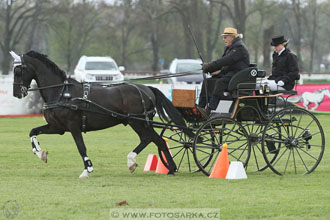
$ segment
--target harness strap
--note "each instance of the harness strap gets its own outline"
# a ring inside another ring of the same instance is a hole
[[[140,88],[137,85],[133,84],[127,84],[130,85],[136,88],[138,91],[140,95],[142,104],[144,111],[145,119],[148,126],[151,124],[149,122],[150,120],[148,115],[150,114],[153,114],[154,113],[154,109],[152,109],[152,112],[148,114],[148,112],[146,108],[146,104],[145,101],[143,97],[143,95]],[[152,101],[151,97],[148,96],[145,92],[145,96],[146,94],[148,98],[149,97],[149,99]]]
[[[88,100],[88,96],[89,98],[91,84],[89,83],[84,83],[83,86],[83,99]],[[85,115],[86,111],[83,111],[82,120],[82,130],[85,134],[87,130],[87,124],[86,126],[87,121],[87,117],[86,113]],[[84,102],[84,107],[85,109],[89,109],[89,104],[88,102]]]

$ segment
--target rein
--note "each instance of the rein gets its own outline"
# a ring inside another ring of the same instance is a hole
[[[46,86],[34,88],[31,88],[27,91],[36,91],[46,89],[59,87],[71,85],[75,85],[72,83],[61,83],[63,84],[58,84],[54,85]]]
[[[201,73],[197,73],[192,71],[187,71],[183,72],[167,74],[162,74],[154,76],[144,77],[141,78],[137,78],[126,80],[123,81],[128,81],[145,80],[149,80],[158,79],[169,78],[182,76],[193,75],[198,75]],[[194,70],[197,71],[201,69],[196,69],[198,70]]]

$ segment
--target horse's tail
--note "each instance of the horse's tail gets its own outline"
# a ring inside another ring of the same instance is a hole
[[[168,122],[170,122],[170,121],[167,116],[168,115],[169,117],[176,125],[184,127],[183,130],[189,137],[194,138],[194,133],[189,129],[185,127],[187,127],[185,122],[180,112],[174,107],[172,103],[159,89],[149,86],[149,87],[156,97],[156,102],[155,104],[156,110],[160,118]],[[166,116],[166,113],[165,115],[164,108],[167,114]]]
[[[289,102],[293,103],[297,103],[303,101],[302,94],[301,95],[293,97],[290,97],[286,100]]]

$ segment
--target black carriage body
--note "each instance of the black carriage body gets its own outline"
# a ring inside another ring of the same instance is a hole
[[[233,113],[232,117],[241,122],[244,121],[253,121],[259,123],[267,123],[272,116],[274,114],[277,107],[277,100],[279,95],[272,95],[268,96],[254,96],[240,97],[236,99],[235,104],[235,109]]]
[[[241,161],[245,167],[257,171],[262,171],[269,167],[276,174],[283,175],[287,173],[304,174],[311,173],[319,164],[323,155],[325,144],[324,134],[320,123],[313,114],[305,110],[288,104],[286,96],[296,95],[297,91],[282,91],[272,92],[266,87],[258,86],[255,79],[265,77],[265,71],[260,71],[255,67],[250,67],[241,71],[234,76],[228,86],[230,94],[225,98],[232,100],[230,108],[226,108],[227,112],[217,110],[222,110],[221,100],[217,109],[210,117],[204,116],[195,105],[196,100],[195,96],[190,99],[190,104],[186,106],[174,105],[182,114],[188,125],[196,134],[194,140],[187,138],[180,129],[163,129],[162,136],[172,141],[170,145],[174,160],[179,163],[178,169],[182,166],[185,156],[190,172],[200,171],[209,176],[213,166],[219,154],[222,150],[223,144],[227,143],[230,161]],[[197,168],[189,163],[190,151],[194,158]]]

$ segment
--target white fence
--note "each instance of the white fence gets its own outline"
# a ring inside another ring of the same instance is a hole
[[[0,115],[10,115],[33,114],[37,114],[41,113],[41,110],[43,103],[40,97],[40,93],[38,91],[36,92],[30,92],[27,97],[23,98],[24,99],[19,99],[13,96],[13,76],[12,74],[10,75],[5,75],[7,76],[0,75]]]
[[[300,73],[300,77],[299,84],[304,84],[304,81],[309,80],[325,80],[330,81],[330,74],[328,73],[329,74],[315,73]]]
[[[0,115],[9,115],[32,114],[37,114],[41,113],[42,105],[42,101],[39,92],[30,92],[28,96],[22,99],[18,99],[13,96],[13,85],[12,87],[13,79],[13,75],[11,74],[6,76],[0,74]],[[171,101],[172,90],[173,88],[184,89],[190,89],[195,90],[198,95],[200,90],[201,85],[181,84],[154,84],[150,85],[160,89]],[[303,73],[301,76],[300,84],[307,80],[326,80],[330,81],[330,74],[307,74]],[[156,72],[130,72],[124,75],[126,79],[138,78],[156,75]]]

